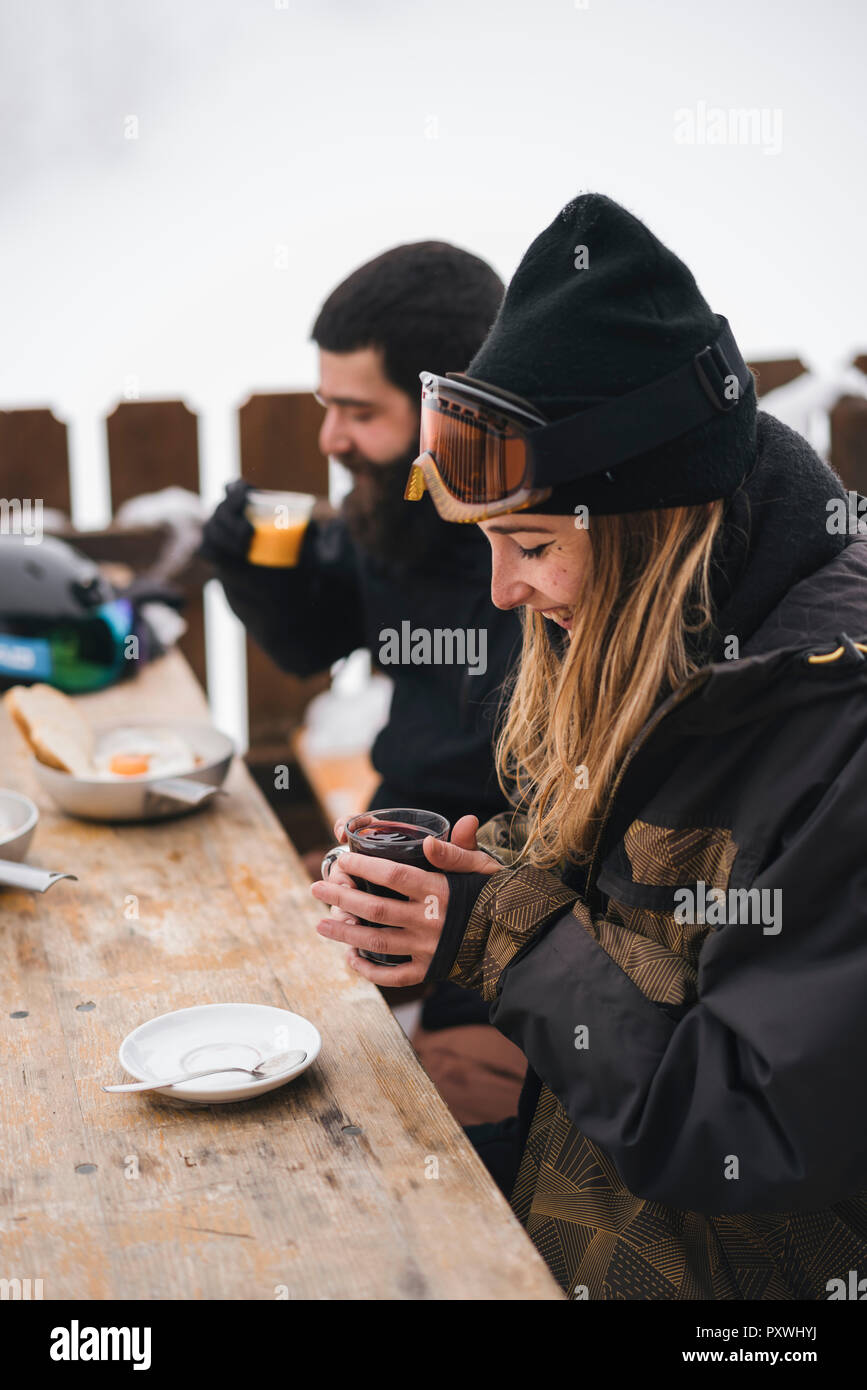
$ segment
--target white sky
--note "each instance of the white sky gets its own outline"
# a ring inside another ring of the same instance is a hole
[[[865,275],[865,67],[867,10],[861,0],[588,0],[470,0],[415,4],[378,0],[178,0],[0,0],[0,305],[0,408],[51,404],[72,429],[76,519],[100,524],[105,512],[102,418],[135,376],[142,397],[180,396],[200,412],[206,494],[213,498],[236,468],[233,411],[251,390],[312,386],[316,359],[306,337],[320,301],[349,270],[393,243],[434,237],[452,240],[485,257],[508,279],[527,245],[577,191],[598,189],[625,203],[688,263],[713,308],[728,317],[747,357],[797,354],[824,372],[867,346]],[[782,148],[677,143],[674,112],[709,107],[762,109],[781,122]],[[128,116],[138,117],[139,139],[123,138]]]

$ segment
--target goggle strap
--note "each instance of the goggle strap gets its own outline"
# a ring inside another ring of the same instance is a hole
[[[663,377],[602,405],[528,432],[527,443],[533,462],[533,486],[548,487],[601,473],[626,460],[679,437],[735,408],[754,385],[753,376],[742,357],[727,320],[720,318],[724,326],[715,342],[695,355],[688,363]],[[737,393],[731,394],[732,378],[738,381]]]

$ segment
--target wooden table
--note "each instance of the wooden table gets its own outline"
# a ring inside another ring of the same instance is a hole
[[[41,896],[0,888],[0,1278],[42,1279],[45,1299],[557,1299],[561,1292],[433,1086],[376,988],[346,968],[341,948],[315,934],[319,913],[297,856],[239,759],[219,804],[192,816],[148,825],[93,825],[62,816],[36,786],[22,740],[0,708],[0,783],[31,795],[42,811],[29,862],[79,873],[79,883],[61,882]],[[213,1001],[249,1001],[289,1008],[312,1019],[324,1038],[318,1062],[294,1082],[255,1101],[192,1110],[158,1097],[105,1095],[100,1083],[125,1079],[116,1056],[120,1041],[136,1025],[166,1011]],[[204,697],[181,657],[174,654],[145,669],[133,683],[80,699],[88,717],[208,717]]]

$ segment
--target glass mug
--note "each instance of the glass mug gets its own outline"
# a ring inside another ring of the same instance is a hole
[[[248,551],[247,560],[252,564],[269,567],[293,567],[297,565],[304,536],[315,501],[314,495],[294,492],[251,490],[246,497],[245,514],[254,531]]]
[[[348,847],[356,854],[385,859],[435,872],[423,850],[424,839],[429,835],[441,840],[448,840],[450,823],[439,814],[418,809],[396,808],[364,812],[351,818],[346,824],[345,830]],[[409,962],[413,957],[405,955],[392,955],[359,949],[361,956],[377,964],[391,966]],[[381,885],[356,878],[355,882],[361,890],[378,896],[408,901],[404,896]],[[372,923],[354,913],[360,924],[373,926],[386,931],[395,929],[386,924]]]

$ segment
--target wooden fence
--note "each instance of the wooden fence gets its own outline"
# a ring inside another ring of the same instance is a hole
[[[198,419],[180,400],[121,402],[106,420],[112,510],[134,496],[175,485],[200,493]],[[327,463],[317,447],[322,410],[308,392],[253,394],[239,410],[240,463],[242,476],[262,488],[291,488],[327,496]],[[45,505],[69,514],[71,502],[67,429],[48,409],[0,410],[0,497],[41,497]],[[265,764],[281,758],[311,696],[327,686],[327,674],[304,680],[283,674],[249,641],[247,645],[250,760]],[[831,461],[847,487],[867,494],[867,399],[844,395],[830,412]],[[69,536],[80,549],[100,560],[122,559],[139,571],[153,561],[163,536],[109,530]],[[205,645],[202,586],[209,570],[195,561],[180,579],[189,599],[185,613],[189,626],[181,645],[201,682],[206,684]],[[806,370],[799,358],[751,363],[760,396],[794,379]],[[856,358],[854,365],[867,373],[867,355]]]
[[[180,401],[134,401],[119,403],[106,420],[111,512],[130,498],[174,485],[200,493],[198,418]],[[328,465],[317,446],[322,410],[308,392],[252,395],[239,410],[240,459],[242,475],[261,488],[292,488],[328,496]],[[0,497],[41,497],[44,506],[70,514],[71,500],[67,428],[49,409],[0,411]],[[310,697],[328,685],[327,674],[304,680],[283,674],[248,640],[248,701],[251,756],[267,761],[272,748],[283,750]],[[112,529],[70,533],[66,538],[95,560],[123,562],[139,573],[153,563],[167,536],[163,529]],[[211,570],[201,561],[194,561],[177,579],[186,596],[185,617],[189,627],[180,644],[203,686],[207,683],[202,587]]]

